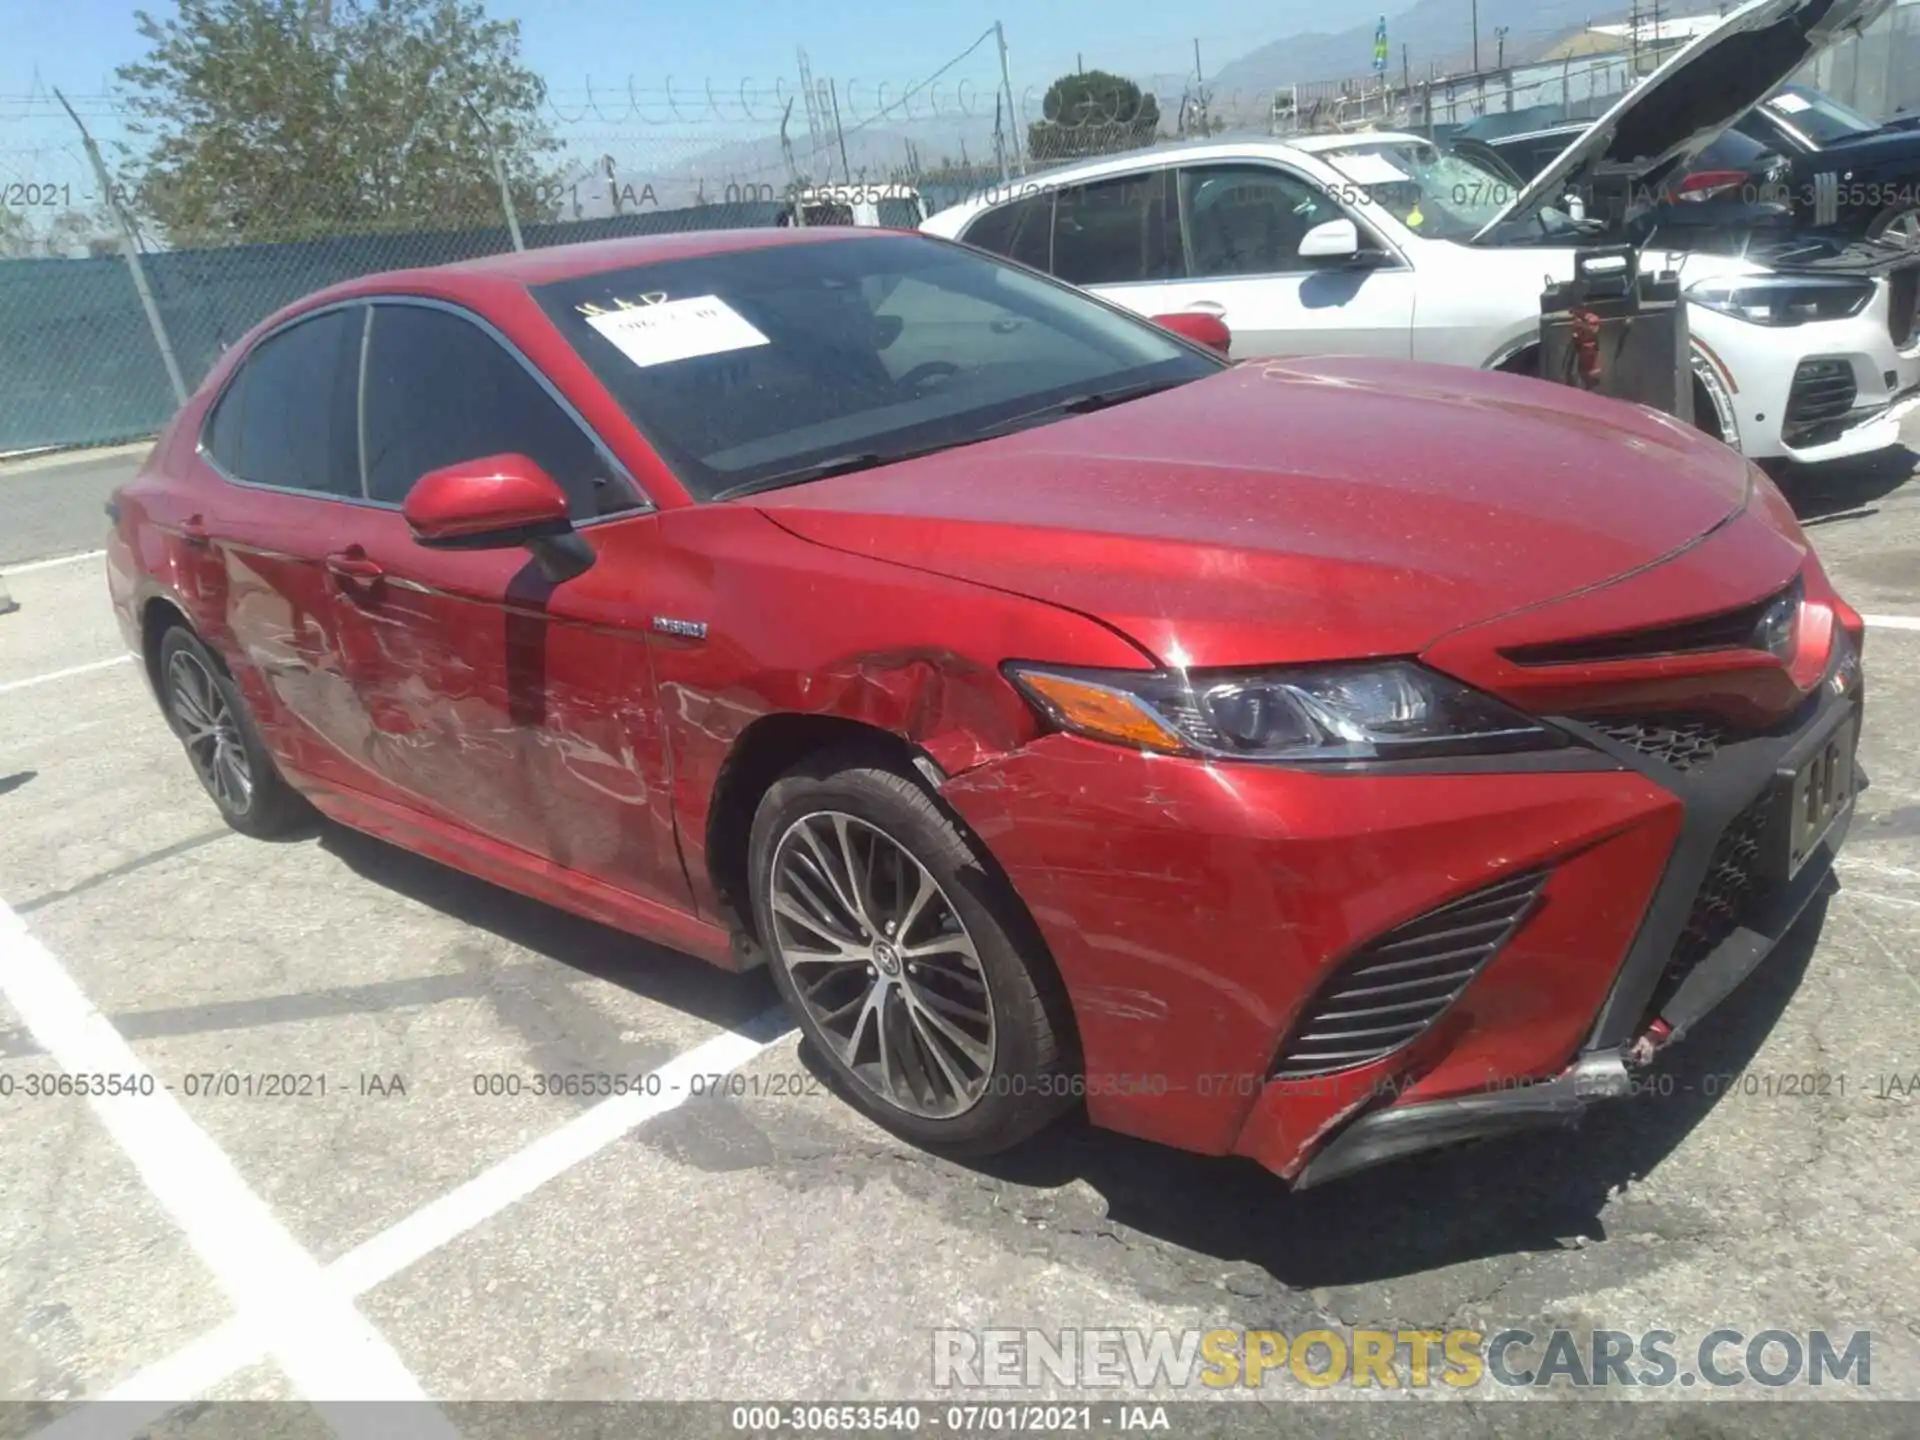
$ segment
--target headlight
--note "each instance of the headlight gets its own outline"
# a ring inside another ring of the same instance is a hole
[[[1009,676],[1045,716],[1060,727],[1088,737],[1153,751],[1261,761],[1336,762],[1480,754],[1549,748],[1568,743],[1566,738],[1486,695],[1409,661],[1294,668],[1251,674],[1094,671],[1008,666]]]
[[[1864,310],[1874,295],[1874,281],[1852,277],[1765,275],[1709,278],[1687,287],[1686,298],[1710,309],[1761,325],[1777,327],[1852,317]]]

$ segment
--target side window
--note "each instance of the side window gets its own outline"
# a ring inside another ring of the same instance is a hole
[[[501,344],[475,324],[447,310],[408,304],[375,305],[362,409],[368,493],[374,499],[399,504],[422,475],[443,466],[502,453],[523,453],[544,468],[568,495],[570,515],[577,522],[633,508],[635,502],[596,443]]]
[[[1051,270],[1052,215],[1055,197],[1051,191],[993,209],[976,218],[960,237],[967,243],[1043,271]]]
[[[1179,277],[1183,272],[1170,169],[1060,189],[1054,213],[1052,271],[1057,277],[1075,285],[1117,284]]]
[[[1268,166],[1236,165],[1187,168],[1180,173],[1180,202],[1186,218],[1189,243],[1188,270],[1196,277],[1255,275],[1308,271],[1317,267],[1299,255],[1299,245],[1308,232],[1324,222],[1348,217],[1329,195],[1303,178]]]
[[[352,306],[302,320],[266,338],[252,350],[220,400],[208,426],[207,443],[213,459],[233,478],[267,486],[351,498],[361,497],[353,400],[363,310]]]

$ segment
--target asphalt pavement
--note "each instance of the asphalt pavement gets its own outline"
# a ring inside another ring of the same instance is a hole
[[[0,620],[0,1402],[0,1433],[30,1433],[80,1397],[141,1399],[102,1433],[119,1433],[185,1399],[410,1399],[410,1433],[487,1431],[459,1402],[539,1399],[1108,1400],[1053,1380],[1015,1391],[935,1389],[936,1331],[1481,1330],[1675,1332],[1684,1370],[1711,1331],[1872,1334],[1870,1398],[1920,1400],[1920,613],[1920,478],[1904,453],[1787,484],[1842,592],[1871,616],[1865,794],[1835,890],[1732,1000],[1663,1061],[1657,1094],[1597,1111],[1584,1127],[1435,1155],[1297,1196],[1250,1163],[1194,1157],[1065,1123],[1007,1157],[961,1166],[907,1148],[827,1094],[760,976],[732,977],[330,825],[277,845],[230,834],[198,787],[114,630],[100,573],[101,504],[138,454],[0,470],[0,572],[21,609]],[[1580,1407],[1513,1412],[1526,1387],[1463,1388],[1450,1421],[1475,1434],[1915,1433],[1919,1411],[1849,1405],[1795,1415]],[[153,1077],[153,1092],[92,1101],[52,1089],[60,1071]],[[534,1092],[533,1076],[630,1076],[625,1097]],[[1319,1407],[1316,1433],[1386,1433],[1374,1406]],[[1263,1394],[1301,1401],[1357,1398],[1300,1383],[1282,1367]],[[1679,1384],[1654,1399],[1752,1399],[1761,1389]],[[1765,1397],[1817,1401],[1824,1392],[1790,1384]]]

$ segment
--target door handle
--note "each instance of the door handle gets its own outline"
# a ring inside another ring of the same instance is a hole
[[[181,538],[186,545],[196,548],[205,548],[210,542],[210,536],[201,516],[196,514],[183,521],[180,527]]]
[[[330,553],[325,558],[325,565],[329,573],[339,580],[369,582],[381,579],[384,574],[383,568],[368,557],[360,546],[351,546],[347,550]]]

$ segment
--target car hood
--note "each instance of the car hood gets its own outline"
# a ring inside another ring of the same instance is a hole
[[[1845,36],[1858,33],[1891,9],[1896,0],[1751,0],[1711,31],[1695,39],[1603,114],[1586,133],[1536,176],[1495,219],[1480,231],[1479,239],[1572,191],[1583,194],[1626,181],[1636,193],[1655,192],[1743,115],[1817,55]]]
[[[1736,453],[1670,417],[1543,382],[1457,367],[1343,358],[1245,364],[1170,392],[988,442],[755,497],[751,503],[800,538],[1028,596],[1092,617],[1126,634],[1161,664],[1227,666],[1415,653],[1450,631],[1597,586],[1681,552],[1743,508],[1748,470]]]

